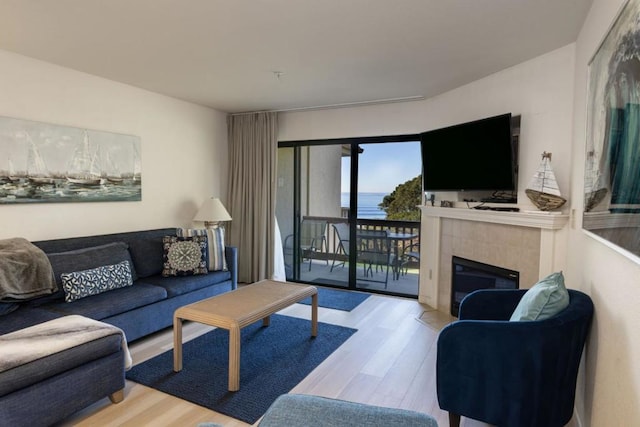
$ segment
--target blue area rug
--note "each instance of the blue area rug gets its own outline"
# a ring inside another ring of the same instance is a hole
[[[318,306],[345,311],[351,311],[369,297],[371,294],[344,290],[336,290],[328,288],[318,287]],[[310,305],[311,303],[311,298],[310,297],[300,302],[300,303]]]
[[[355,329],[322,323],[318,323],[318,336],[312,339],[310,321],[281,315],[271,315],[271,325],[263,328],[261,320],[241,330],[241,352],[240,391],[228,392],[228,330],[217,329],[183,344],[183,370],[177,373],[173,371],[173,351],[171,350],[133,367],[126,375],[128,379],[186,400],[251,424],[258,420],[279,395],[287,393],[354,333]]]

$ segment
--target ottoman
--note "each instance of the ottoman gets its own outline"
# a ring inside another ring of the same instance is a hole
[[[316,396],[296,394],[286,394],[280,396],[269,408],[259,423],[258,427],[333,427],[337,426],[344,427],[437,427],[437,422],[429,415],[413,411],[381,407]]]
[[[0,419],[4,425],[51,425],[103,398],[108,397],[116,404],[124,398],[125,370],[131,362],[123,332],[114,326],[76,315],[66,316],[0,336]]]

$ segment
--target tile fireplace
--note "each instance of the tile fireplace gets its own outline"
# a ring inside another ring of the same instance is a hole
[[[446,313],[450,313],[455,296],[452,297],[452,257],[458,257],[519,272],[519,288],[528,289],[541,278],[555,271],[563,270],[564,264],[563,248],[566,244],[565,230],[569,223],[569,215],[561,213],[513,212],[484,211],[472,209],[431,207],[423,206],[421,225],[421,257],[419,301]]]

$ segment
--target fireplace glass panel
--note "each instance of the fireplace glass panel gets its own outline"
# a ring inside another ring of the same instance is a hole
[[[458,318],[459,307],[462,300],[466,295],[474,291],[482,289],[519,289],[519,272],[455,256],[452,256],[452,263],[451,315]]]

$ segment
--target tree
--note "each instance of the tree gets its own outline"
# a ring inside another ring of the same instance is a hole
[[[420,221],[420,210],[418,206],[422,203],[421,192],[422,194],[422,182],[421,175],[418,176],[403,183],[398,185],[391,194],[385,196],[379,206],[383,210],[385,211],[387,220],[409,220]]]

